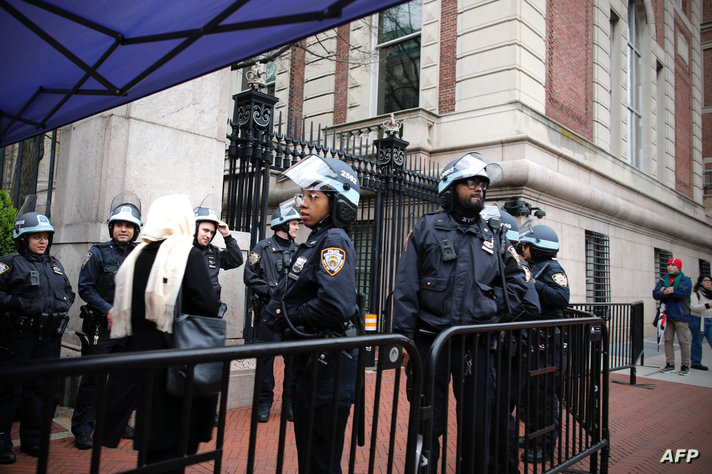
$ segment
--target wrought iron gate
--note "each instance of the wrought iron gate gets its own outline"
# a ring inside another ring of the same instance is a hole
[[[440,169],[426,157],[407,154],[408,142],[396,136],[399,127],[392,116],[389,125],[345,132],[309,124],[309,132],[305,121],[287,120],[285,127],[280,113],[275,131],[274,107],[278,99],[253,89],[234,95],[234,109],[224,184],[224,219],[231,228],[251,233],[250,248],[265,237],[270,208],[275,207],[279,198],[270,203],[270,181],[273,176],[312,153],[345,161],[357,172],[361,185],[361,198],[358,218],[351,230],[351,236],[357,251],[357,290],[366,294],[367,312],[379,314],[379,330],[388,332],[390,328],[390,298],[397,261],[409,230],[421,215],[437,209],[437,179]],[[245,339],[250,340],[247,324]]]

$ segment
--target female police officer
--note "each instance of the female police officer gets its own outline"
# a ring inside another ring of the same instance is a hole
[[[356,174],[348,165],[338,160],[309,155],[278,177],[278,183],[290,180],[302,189],[299,206],[302,222],[312,230],[307,240],[299,246],[292,260],[287,277],[281,280],[264,309],[262,315],[266,323],[278,332],[288,326],[297,337],[318,337],[343,336],[357,312],[355,281],[355,249],[345,230],[355,219],[359,198],[359,184]],[[346,425],[354,395],[357,360],[355,350],[348,354],[341,352],[301,355],[294,359],[294,382],[291,388],[294,416],[294,427],[298,453],[300,472],[341,472],[340,463]],[[341,377],[338,383],[338,394],[333,394],[336,372],[341,357]],[[318,370],[316,392],[312,394],[310,377],[313,370]],[[336,421],[331,416],[334,395],[338,396]],[[330,453],[329,446],[333,441],[334,450]]]
[[[0,257],[0,306],[2,310],[2,336],[6,352],[1,358],[8,360],[23,360],[58,357],[62,335],[67,319],[66,313],[73,302],[75,296],[61,263],[49,254],[54,230],[47,217],[34,211],[20,215],[16,220],[13,235],[17,252]],[[10,431],[18,398],[22,397],[22,415],[20,431],[21,450],[33,456],[39,456],[41,417],[43,411],[42,386],[39,382],[0,383],[0,464],[15,463]]]

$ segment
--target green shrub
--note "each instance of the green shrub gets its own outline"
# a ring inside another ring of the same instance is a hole
[[[15,251],[15,247],[12,236],[14,225],[14,221],[17,215],[18,211],[12,206],[12,202],[8,193],[4,190],[0,190],[0,255],[5,255]]]

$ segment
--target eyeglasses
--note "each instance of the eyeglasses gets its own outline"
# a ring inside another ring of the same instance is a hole
[[[488,181],[482,178],[475,177],[473,178],[468,178],[461,181],[464,185],[471,189],[475,189],[478,185],[481,187],[484,192],[488,186]]]
[[[315,192],[308,192],[304,194],[300,193],[295,195],[295,202],[296,206],[300,206],[303,200],[304,201],[309,202],[313,202],[317,200],[320,196],[320,195]]]

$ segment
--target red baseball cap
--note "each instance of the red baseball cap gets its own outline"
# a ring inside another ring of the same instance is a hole
[[[675,266],[680,270],[682,269],[682,263],[681,259],[677,258],[671,258],[667,261],[667,265],[671,265],[671,264]]]

